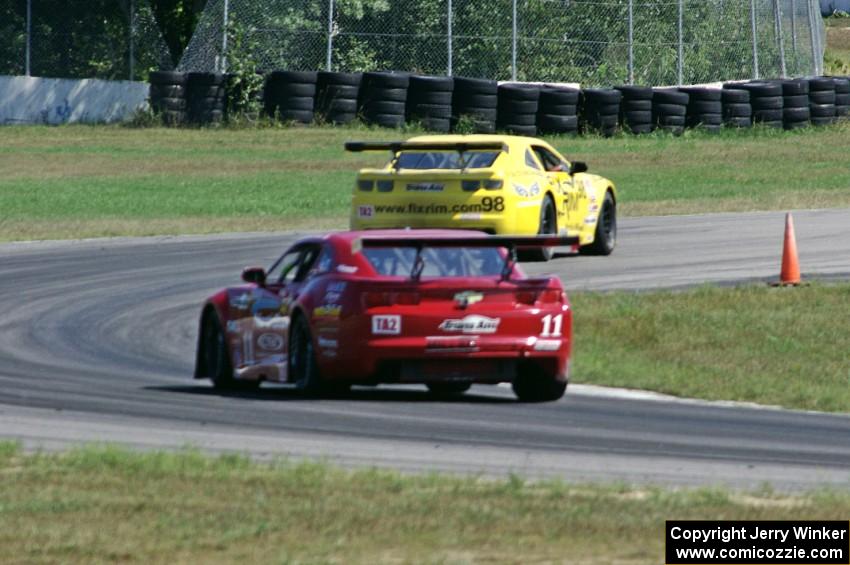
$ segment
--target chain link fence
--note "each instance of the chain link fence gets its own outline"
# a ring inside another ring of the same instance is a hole
[[[149,70],[173,68],[172,58],[156,22],[148,0],[0,0],[0,74],[62,78],[145,79]]]
[[[593,86],[632,83],[655,85],[692,84],[724,80],[821,74],[825,38],[818,0],[265,0],[210,0],[178,68],[187,71],[225,71],[230,57],[250,58],[261,69],[361,71],[392,70],[438,75],[446,74],[506,80],[575,82]]]

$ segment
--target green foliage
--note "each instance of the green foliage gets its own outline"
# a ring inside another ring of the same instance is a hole
[[[262,107],[261,94],[264,80],[254,54],[256,50],[256,36],[246,30],[243,25],[238,22],[231,22],[228,32],[228,104],[228,120],[255,122],[259,119]]]

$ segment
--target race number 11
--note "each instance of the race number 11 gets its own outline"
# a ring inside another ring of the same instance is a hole
[[[543,328],[541,333],[541,337],[557,337],[561,336],[563,318],[563,314],[559,314],[555,316],[547,315],[542,318]]]

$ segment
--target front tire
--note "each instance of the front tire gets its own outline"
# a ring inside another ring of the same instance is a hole
[[[520,402],[532,403],[556,401],[564,395],[567,385],[566,381],[560,381],[545,373],[537,364],[527,363],[519,366],[516,377],[512,384],[513,390]]]
[[[259,381],[244,381],[235,379],[232,363],[227,347],[226,338],[217,315],[212,312],[205,316],[202,328],[202,360],[206,376],[212,380],[214,388],[221,390],[248,390],[258,388]]]
[[[613,251],[616,245],[617,231],[617,223],[616,204],[611,193],[606,192],[601,211],[598,219],[593,243],[585,248],[587,253],[593,255],[610,255]]]

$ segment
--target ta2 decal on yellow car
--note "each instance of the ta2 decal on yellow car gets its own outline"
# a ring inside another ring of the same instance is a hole
[[[359,218],[371,218],[375,216],[375,210],[374,206],[370,205],[361,205],[357,207],[357,213]]]
[[[401,315],[372,315],[372,333],[376,335],[401,335]]]
[[[502,319],[476,315],[469,315],[461,319],[446,319],[440,324],[439,329],[446,332],[460,332],[470,334],[491,334],[496,332]]]

